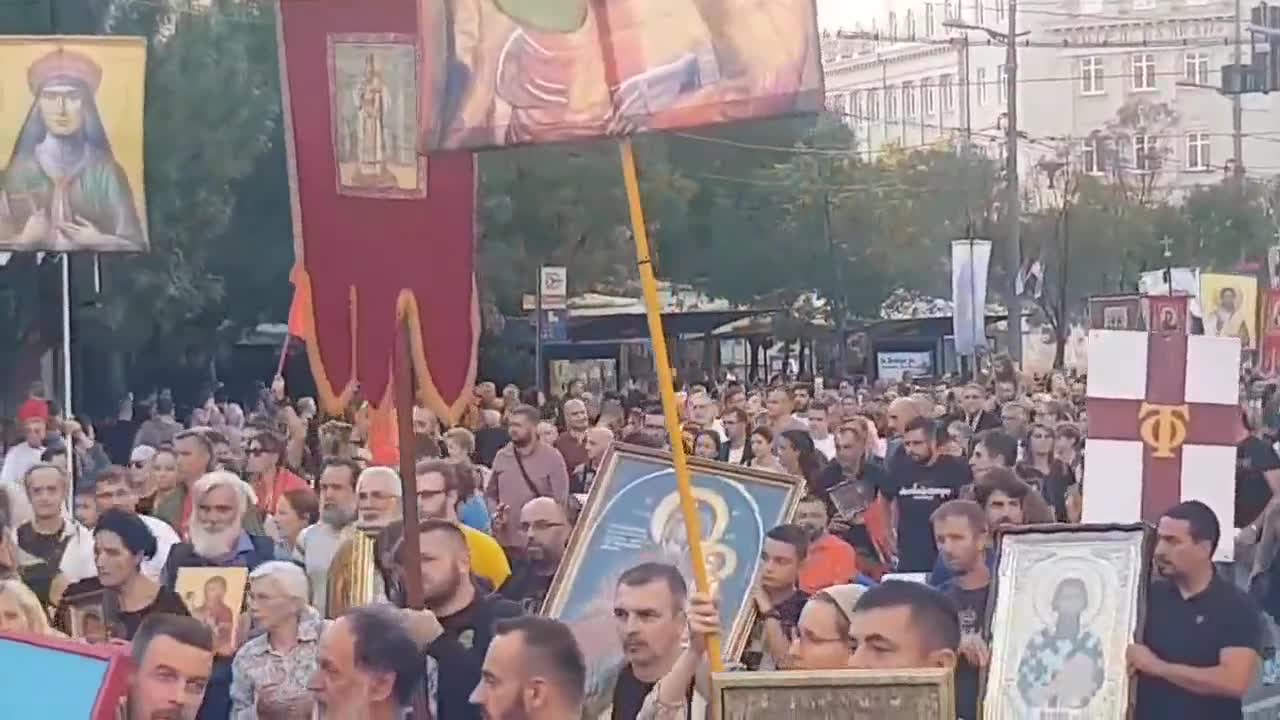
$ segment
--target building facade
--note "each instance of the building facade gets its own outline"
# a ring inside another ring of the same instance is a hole
[[[1022,176],[1033,189],[1043,168],[1067,167],[1095,175],[1139,174],[1150,184],[1174,192],[1193,185],[1218,181],[1235,166],[1233,102],[1218,93],[1222,66],[1235,61],[1237,29],[1234,0],[1064,0],[1059,3],[1024,3],[1018,9],[1018,106]],[[890,147],[911,148],[970,138],[976,148],[1002,155],[1006,102],[1004,46],[978,27],[1006,32],[1008,19],[1005,0],[938,2],[881,0],[875,18],[848,30],[858,40],[829,39],[824,46],[828,105],[845,116],[864,158],[873,159]],[[1275,129],[1272,96],[1244,96],[1240,131],[1244,166],[1252,177],[1280,174],[1280,128]],[[1249,34],[1240,30],[1242,62],[1250,62]],[[1251,5],[1241,7],[1242,24],[1247,24]]]

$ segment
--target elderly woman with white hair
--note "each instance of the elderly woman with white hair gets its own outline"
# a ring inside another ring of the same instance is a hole
[[[326,623],[317,611],[308,605],[309,591],[306,572],[292,562],[272,561],[260,566],[250,574],[249,606],[255,625],[265,632],[246,642],[236,654],[232,664],[231,709],[230,720],[288,720],[313,717],[313,701],[307,686],[309,677],[317,670],[319,641]]]

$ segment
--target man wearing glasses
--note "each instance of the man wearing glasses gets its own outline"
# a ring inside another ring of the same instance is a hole
[[[504,551],[493,537],[460,523],[457,512],[458,505],[475,494],[471,473],[461,473],[453,462],[443,460],[425,459],[416,463],[417,501],[420,521],[441,520],[456,524],[464,536],[470,557],[471,571],[490,585],[490,590],[495,591],[501,588],[511,574],[511,569]]]
[[[551,498],[543,497],[531,500],[525,504],[520,513],[520,529],[527,540],[523,557],[517,564],[510,579],[501,588],[502,594],[509,599],[521,603],[526,613],[538,614],[565,552],[571,528],[563,508]]]

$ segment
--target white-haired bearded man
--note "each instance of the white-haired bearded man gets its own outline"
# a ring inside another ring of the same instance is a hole
[[[175,589],[181,569],[186,567],[205,568],[211,567],[230,568],[243,567],[251,572],[260,565],[274,559],[274,541],[268,537],[247,533],[244,519],[251,506],[250,489],[237,475],[224,471],[213,471],[202,476],[192,487],[192,514],[189,530],[189,541],[173,545],[164,572],[164,582],[171,590]],[[221,718],[229,717],[231,706],[230,694],[232,657],[244,638],[236,637],[230,648],[218,647],[211,676],[205,694],[199,717]],[[240,623],[240,629],[247,629],[247,623]],[[243,608],[231,608],[238,613]]]

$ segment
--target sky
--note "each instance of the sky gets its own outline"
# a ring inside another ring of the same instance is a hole
[[[879,3],[862,0],[817,0],[818,17],[820,28],[827,29],[851,28],[857,20],[864,19],[874,12]]]

